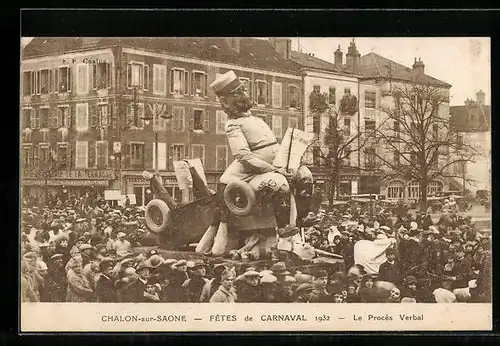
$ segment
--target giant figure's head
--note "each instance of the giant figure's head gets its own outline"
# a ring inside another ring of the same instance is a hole
[[[252,103],[248,97],[246,88],[233,71],[231,70],[219,76],[210,86],[218,97],[224,111],[231,117],[237,117],[248,111],[252,108]]]

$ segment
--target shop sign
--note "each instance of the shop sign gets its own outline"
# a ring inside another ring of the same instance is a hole
[[[115,179],[115,172],[112,170],[65,170],[61,171],[57,171],[50,179],[76,179],[87,180],[91,179],[98,180],[110,180]],[[26,172],[25,177],[33,177],[36,175]]]
[[[140,183],[145,185],[149,184],[149,181],[148,181],[142,177],[128,177],[127,180],[127,182],[132,183]],[[177,182],[175,178],[170,178],[162,177],[163,183],[166,185],[177,185]]]

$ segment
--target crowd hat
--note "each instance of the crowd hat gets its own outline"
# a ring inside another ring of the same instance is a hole
[[[297,288],[297,293],[308,292],[313,291],[314,289],[313,285],[309,283],[301,283]]]
[[[194,261],[192,268],[195,269],[199,267],[208,267],[208,266],[203,260],[199,259],[198,259]]]
[[[288,275],[286,276],[285,277],[285,283],[292,284],[296,283],[298,281],[293,277]]]
[[[186,265],[188,264],[186,260],[181,260],[177,261],[174,265],[173,263],[173,267],[176,267]]]
[[[148,261],[152,268],[156,268],[163,264],[164,262],[163,258],[161,256],[157,255],[152,255],[148,260]]]
[[[139,271],[143,269],[150,269],[148,270],[154,269],[152,265],[146,261],[141,263],[140,263],[137,269],[137,271]]]
[[[255,271],[246,271],[242,274],[245,278],[252,277],[258,277],[260,276],[259,272]]]
[[[277,282],[277,280],[276,276],[272,275],[266,275],[261,278],[261,284],[272,284]]]
[[[262,277],[268,275],[272,275],[272,271],[270,270],[263,270],[258,274]]]
[[[234,72],[231,70],[219,76],[214,82],[210,84],[210,86],[218,96],[228,94],[236,90],[243,85],[239,79]]]
[[[50,259],[53,260],[59,259],[63,257],[63,254],[58,253],[53,255],[52,255]]]
[[[117,238],[124,237],[127,235],[123,232],[119,232],[117,235]]]
[[[290,273],[290,272],[286,270],[286,267],[284,262],[276,262],[271,268],[273,275],[289,275]]]
[[[89,244],[85,243],[81,245],[80,244],[79,250],[81,251],[89,249],[93,249],[93,247]]]
[[[111,267],[113,266],[110,260],[108,259],[109,260],[104,260],[99,263],[99,268],[100,272],[102,272],[109,267]]]

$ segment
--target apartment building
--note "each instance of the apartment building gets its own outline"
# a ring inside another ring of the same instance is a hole
[[[172,162],[186,158],[201,158],[209,186],[215,189],[220,176],[232,159],[224,133],[226,115],[220,108],[217,97],[208,87],[218,75],[233,70],[246,83],[250,98],[254,104],[253,112],[266,120],[280,140],[288,126],[302,128],[302,79],[296,66],[290,59],[290,41],[285,39],[264,40],[231,38],[141,38],[114,39],[110,38],[35,38],[23,50],[23,133],[23,166],[37,167],[46,144],[56,154],[59,170],[56,177],[50,177],[49,185],[65,190],[74,190],[78,194],[90,189],[97,190],[112,189],[136,196],[137,204],[144,205],[153,197],[148,182],[141,177],[142,170],[155,170],[155,138],[158,144],[158,168],[168,190],[180,201],[182,193],[178,188]],[[39,186],[43,184],[39,179],[30,178],[28,172],[23,179],[24,186]],[[49,92],[44,101],[37,93],[37,89],[47,85]],[[52,116],[47,118],[53,126],[41,127],[39,118],[45,121],[46,112]],[[57,93],[52,90],[57,83]]]

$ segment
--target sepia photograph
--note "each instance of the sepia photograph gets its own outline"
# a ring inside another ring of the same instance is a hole
[[[196,330],[196,311],[207,311],[204,323],[280,323],[280,328],[297,329],[305,319],[313,327],[333,320],[353,324],[366,321],[410,321],[436,327],[433,318],[473,318],[465,304],[487,306],[486,327],[491,325],[492,281],[491,230],[491,122],[490,39],[486,37],[23,37],[21,41],[20,170],[20,294],[22,323],[43,328],[90,318],[89,328],[122,330],[127,322],[157,322],[160,329],[167,323],[186,323],[184,328]],[[339,317],[331,315],[339,303],[373,306],[375,314],[359,308]],[[163,305],[134,305],[121,303],[171,303]],[[430,314],[431,304],[444,313]],[[306,315],[313,306],[317,314]]]

